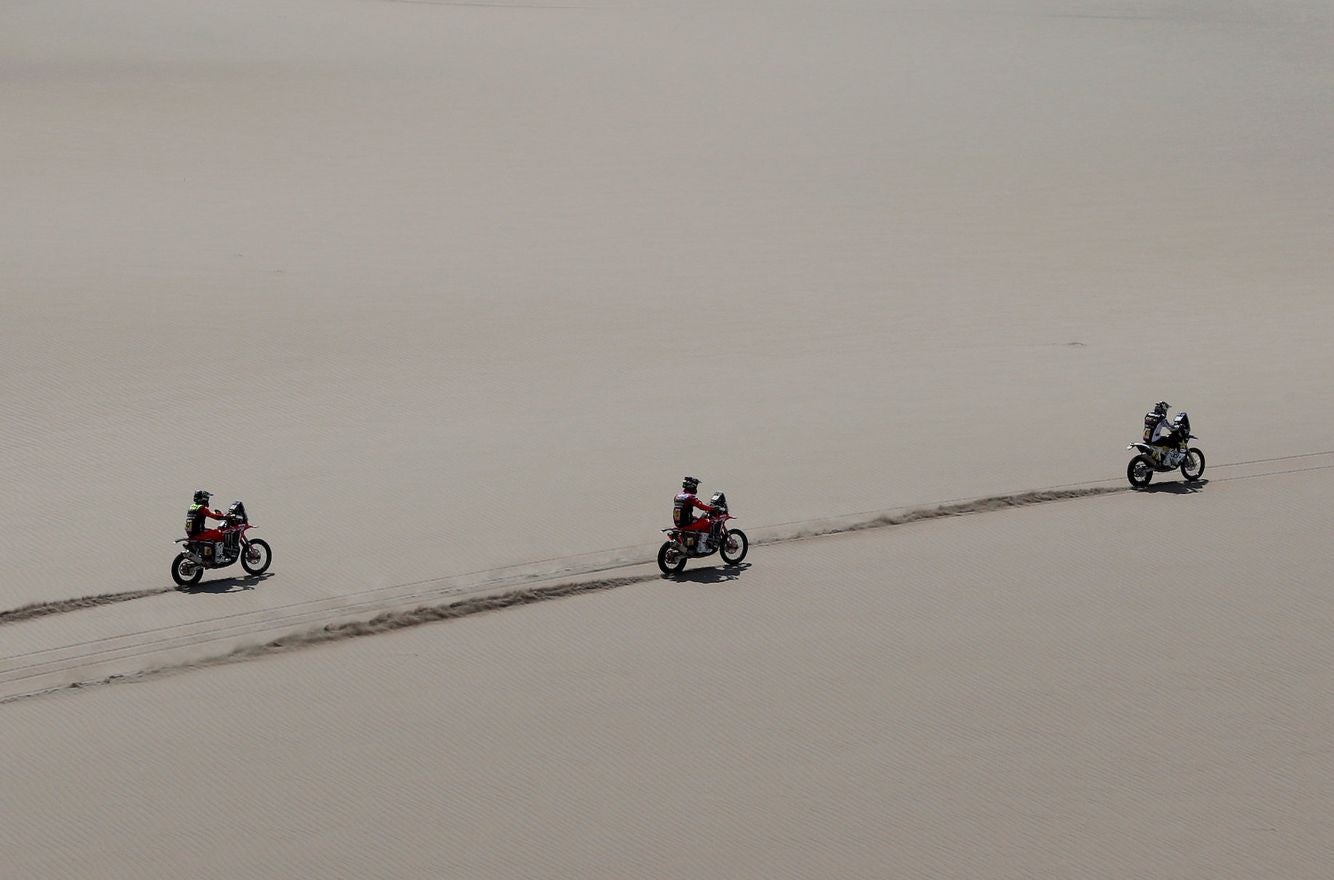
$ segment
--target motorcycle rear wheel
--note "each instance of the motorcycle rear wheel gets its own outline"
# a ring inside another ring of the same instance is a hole
[[[748,539],[744,532],[734,529],[728,531],[726,538],[720,548],[720,554],[725,563],[734,566],[740,564],[748,554]]]
[[[252,575],[263,574],[269,567],[271,563],[271,550],[267,542],[260,539],[249,540],[246,547],[242,548],[240,559],[243,570]],[[259,557],[260,561],[252,563],[249,556],[254,553]]]
[[[202,577],[203,571],[203,566],[190,561],[186,553],[181,553],[176,556],[172,564],[172,578],[179,587],[183,588],[198,584]],[[184,573],[192,570],[193,573],[188,575]]]
[[[657,556],[657,563],[664,575],[678,574],[684,569],[687,558],[686,554],[672,541],[667,541],[661,546]]]
[[[1154,471],[1153,464],[1147,455],[1141,454],[1131,459],[1127,468],[1127,477],[1130,484],[1133,488],[1144,488],[1148,486],[1152,478]]]
[[[1180,469],[1182,474],[1187,481],[1194,482],[1200,479],[1205,469],[1205,456],[1199,448],[1190,447]],[[1198,470],[1191,466],[1198,461]]]

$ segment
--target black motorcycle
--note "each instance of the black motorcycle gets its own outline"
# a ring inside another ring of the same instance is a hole
[[[1172,442],[1168,445],[1159,445],[1149,442],[1134,442],[1126,448],[1139,452],[1130,461],[1127,468],[1127,477],[1131,486],[1135,488],[1144,488],[1148,486],[1154,474],[1168,472],[1179,469],[1185,480],[1192,483],[1201,479],[1206,463],[1204,454],[1199,448],[1189,446],[1187,441],[1198,438],[1190,432],[1190,424],[1187,414],[1182,412],[1174,419],[1171,437]],[[1146,422],[1146,441],[1149,431]]]

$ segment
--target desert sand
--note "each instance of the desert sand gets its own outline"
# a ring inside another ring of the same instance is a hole
[[[0,840],[7,876],[914,877],[1325,877],[1334,772],[1329,759],[1331,476],[1334,472],[1334,157],[1334,13],[1326,3],[1058,1],[840,3],[93,2],[61,0],[0,6],[0,498],[0,713],[10,760],[0,770]],[[198,592],[174,592],[167,572],[184,509],[198,486],[245,502],[275,561],[262,581],[212,573]],[[683,473],[723,490],[757,544],[741,570],[693,562],[679,583],[647,566]],[[1120,492],[1142,411],[1160,397],[1188,410],[1210,462],[1202,484]]]

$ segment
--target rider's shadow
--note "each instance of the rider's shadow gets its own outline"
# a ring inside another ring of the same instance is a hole
[[[680,582],[686,582],[706,584],[714,584],[728,582],[737,580],[742,572],[750,567],[750,563],[743,562],[737,565],[724,567],[691,569],[675,575],[664,575],[664,579]]]
[[[1139,491],[1147,493],[1158,493],[1182,495],[1196,494],[1210,481],[1204,478],[1194,482],[1174,482],[1152,483]]]
[[[232,577],[199,583],[193,586],[180,588],[180,592],[191,594],[222,594],[242,592],[252,590],[262,581],[273,576],[272,571],[257,575],[248,575],[240,577]]]

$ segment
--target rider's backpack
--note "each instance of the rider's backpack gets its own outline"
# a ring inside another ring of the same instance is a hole
[[[689,495],[683,492],[676,495],[673,504],[673,523],[679,528],[684,528],[692,524],[694,518],[693,509]]]
[[[198,531],[202,530],[204,518],[200,510],[200,505],[196,504],[188,508],[184,525],[185,532],[188,537],[193,537]]]
[[[1161,419],[1157,412],[1152,411],[1145,413],[1144,422],[1143,441],[1147,443],[1152,441],[1154,431]]]

